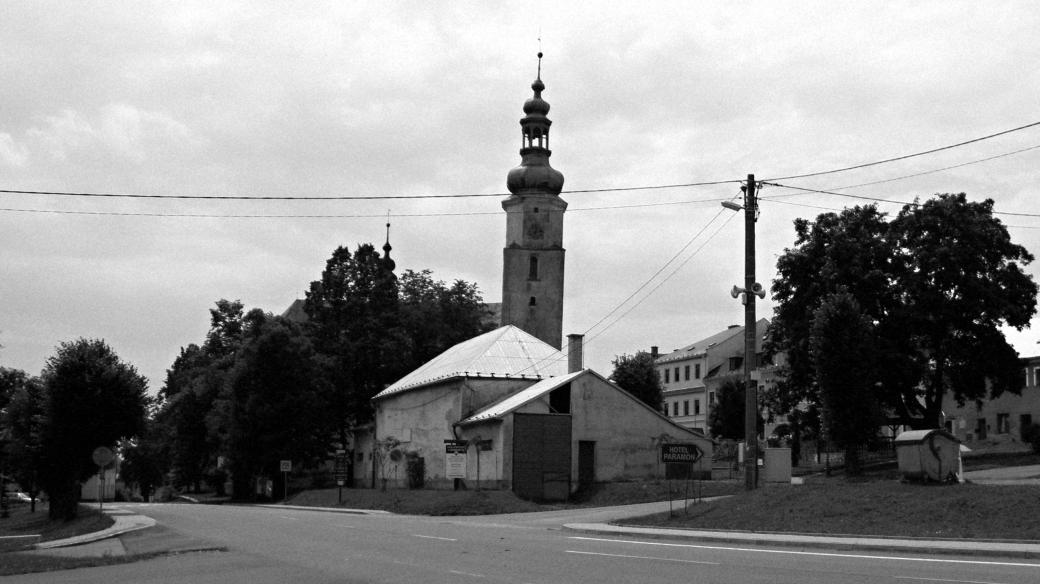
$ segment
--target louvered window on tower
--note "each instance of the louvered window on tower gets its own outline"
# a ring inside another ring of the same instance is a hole
[[[537,297],[531,296],[529,302],[529,306],[535,306],[537,305],[536,298]]]

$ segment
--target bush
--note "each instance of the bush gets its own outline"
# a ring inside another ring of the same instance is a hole
[[[1033,452],[1040,454],[1040,424],[1033,423],[1022,431],[1022,439],[1032,447]]]

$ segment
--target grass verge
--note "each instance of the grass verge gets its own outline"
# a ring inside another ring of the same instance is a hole
[[[902,483],[886,474],[853,481],[840,477],[810,479],[804,485],[767,487],[714,502],[690,506],[687,512],[671,516],[667,513],[621,521],[626,525],[684,528],[843,535],[889,536],[928,538],[965,538],[1019,540],[1040,540],[1040,497],[1036,486],[997,486],[970,484],[940,486]]]
[[[38,504],[35,512],[31,513],[28,505],[13,506],[10,510],[10,517],[0,520],[0,536],[40,535],[39,539],[35,541],[49,541],[67,538],[104,529],[112,525],[114,521],[113,517],[100,513],[95,506],[80,505],[77,517],[71,521],[51,520],[48,516],[47,506]]]

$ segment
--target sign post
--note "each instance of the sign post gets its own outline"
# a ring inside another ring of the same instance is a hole
[[[693,474],[694,465],[703,457],[703,453],[695,443],[666,443],[661,445],[661,462],[667,464],[683,464],[688,465],[687,482]],[[686,507],[686,499],[688,499],[688,487],[684,499],[684,510]],[[671,495],[669,499],[671,502]]]
[[[288,473],[292,470],[292,460],[280,460],[280,469],[283,474],[283,503],[287,502]]]
[[[338,488],[338,504],[342,505],[343,501],[342,495],[343,493],[343,487],[347,478],[348,472],[348,462],[345,450],[341,449],[336,451],[336,456],[334,460],[334,475]]]
[[[455,490],[458,490],[462,479],[466,478],[466,455],[468,448],[468,442],[464,440],[449,440],[444,440],[446,461],[446,478],[454,479],[453,480]]]
[[[98,492],[99,512],[103,510],[104,485],[105,479],[105,468],[114,460],[114,454],[111,449],[102,446],[96,448],[92,454],[92,460],[98,467],[98,476],[99,480]]]

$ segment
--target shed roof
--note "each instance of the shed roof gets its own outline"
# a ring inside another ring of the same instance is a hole
[[[392,384],[372,399],[380,399],[399,392],[456,377],[483,377],[540,379],[565,374],[567,366],[566,356],[555,348],[513,325],[507,325],[474,338],[455,345]]]
[[[927,429],[925,430],[913,430],[903,432],[894,439],[894,444],[911,444],[924,442],[931,434],[940,435],[957,443],[960,443],[960,440],[952,434],[944,430],[938,429]]]
[[[546,394],[564,385],[585,372],[579,371],[562,376],[545,379],[517,393],[510,395],[485,409],[463,420],[458,424],[463,425],[487,420],[500,417],[513,411],[525,404]]]

